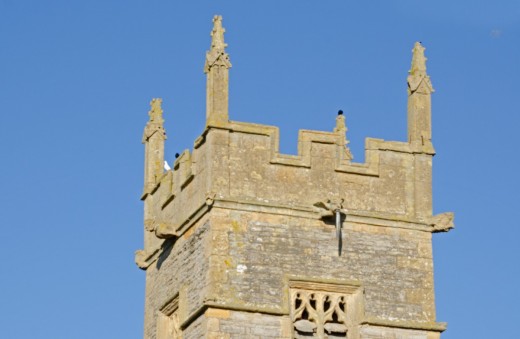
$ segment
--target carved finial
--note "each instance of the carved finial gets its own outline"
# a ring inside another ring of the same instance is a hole
[[[426,58],[424,54],[425,49],[420,42],[416,42],[412,51],[413,54],[411,68],[407,79],[408,87],[408,140],[416,150],[430,154],[434,154],[434,150],[431,141],[431,95],[434,91],[429,77],[426,72]]]
[[[425,57],[424,52],[425,48],[422,46],[420,42],[416,42],[413,49],[412,50],[413,55],[412,58],[412,63],[410,71],[409,70],[410,75],[426,75],[426,62],[427,58]]]
[[[224,41],[224,34],[225,30],[222,25],[222,16],[215,15],[213,19],[214,27],[210,34],[212,38],[210,50],[206,53],[206,61],[204,69],[204,73],[208,73],[211,67],[215,65],[223,66],[229,69],[231,65],[229,58],[229,55],[225,52],[225,48],[227,45]]]
[[[231,65],[228,54],[225,51],[224,34],[225,30],[222,26],[222,17],[217,15],[213,19],[214,26],[211,34],[212,40],[210,50],[206,53],[206,57],[204,71],[207,75],[206,100],[206,125],[220,125],[227,124],[229,120],[228,104],[229,88],[229,69]]]
[[[214,15],[213,22],[214,26],[212,31],[210,35],[211,35],[212,38],[211,49],[217,49],[224,50],[227,45],[224,41],[224,36],[225,30],[222,25],[222,16],[218,15]]]
[[[158,98],[154,98],[150,103],[150,107],[151,107],[150,111],[148,112],[150,119],[151,122],[160,123],[164,122],[162,114],[163,112],[161,105],[162,103],[162,99]]]
[[[416,42],[412,51],[412,61],[411,68],[409,72],[408,80],[409,94],[411,94],[417,91],[424,94],[429,94],[434,92],[430,79],[426,72],[426,61],[427,59],[424,54],[425,49],[420,42]]]

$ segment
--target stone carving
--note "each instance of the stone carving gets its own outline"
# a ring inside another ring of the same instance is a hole
[[[342,233],[341,235],[342,222],[346,219],[347,211],[343,206],[344,199],[332,198],[334,199],[329,199],[325,202],[319,202],[314,204],[313,206],[320,215],[322,219],[331,217],[335,216],[336,237],[338,240],[338,255],[341,256],[342,246]]]
[[[435,153],[431,140],[431,95],[434,91],[430,79],[426,71],[426,58],[424,54],[425,49],[420,42],[416,42],[412,51],[412,63],[407,80],[408,86],[408,136],[409,142],[417,151],[430,154]]]
[[[453,228],[454,228],[454,213],[450,212],[445,212],[447,213],[438,214],[434,216],[433,215],[429,221],[429,223],[433,226],[434,230],[433,232],[446,232]]]
[[[318,202],[313,205],[316,211],[319,213],[321,218],[333,217],[337,211],[346,216],[347,212],[343,207],[344,199],[340,198],[332,198],[325,201]]]
[[[216,194],[213,192],[207,192],[205,196],[205,201],[207,206],[212,206],[216,197]]]
[[[225,30],[222,25],[222,16],[216,15],[213,19],[214,26],[211,34],[212,40],[210,49],[206,55],[206,61],[204,69],[204,73],[208,73],[211,67],[215,65],[222,66],[226,68],[230,68],[231,64],[229,59],[229,55],[225,52],[225,48],[227,45],[224,41],[224,36]]]
[[[146,270],[156,259],[159,253],[159,248],[156,248],[148,252],[144,250],[139,250],[135,251],[135,255],[134,260],[138,267],[144,270]]]
[[[206,125],[212,125],[225,126],[229,120],[228,106],[229,82],[229,68],[232,66],[230,62],[229,57],[225,50],[226,44],[224,41],[224,34],[225,30],[222,26],[222,16],[214,16],[213,21],[214,26],[211,34],[212,40],[210,49],[206,54],[206,58],[204,71],[207,75],[206,93],[207,91],[206,102]]]
[[[145,230],[149,232],[152,232],[156,230],[157,224],[156,225],[155,219],[146,219],[144,222]]]
[[[163,111],[161,105],[163,100],[159,98],[154,98],[150,103],[150,109],[148,113],[149,117],[149,121],[146,126],[145,129],[142,142],[144,143],[149,140],[151,136],[157,132],[159,132],[162,138],[166,140],[166,135],[163,126],[164,121],[163,116]]]
[[[346,126],[345,117],[342,110],[341,109],[338,113],[336,120],[336,125],[334,129],[333,128],[333,132],[340,134],[343,140],[343,143],[344,149],[346,153],[346,159],[351,160],[353,159],[353,156],[348,146],[349,142],[346,136],[346,131],[347,133],[348,129]]]
[[[222,16],[218,15],[215,15],[213,19],[214,27],[210,35],[212,37],[212,41],[211,48],[214,49],[223,49],[228,46],[227,45],[224,41],[224,36],[225,30],[222,25]]]
[[[347,296],[338,293],[301,290],[291,290],[291,318],[293,322],[294,330],[294,338],[306,338],[310,337],[317,338],[347,338],[347,311],[346,302]]]
[[[430,79],[426,72],[426,61],[427,59],[424,54],[425,49],[420,42],[416,42],[412,51],[413,52],[412,59],[412,63],[408,78],[408,84],[410,93],[420,90],[418,91],[422,93],[427,94],[434,92]]]
[[[162,99],[160,98],[155,98],[150,102],[151,110],[149,111],[150,121],[158,122],[159,123],[163,122],[162,114],[163,112],[161,105],[162,105]]]

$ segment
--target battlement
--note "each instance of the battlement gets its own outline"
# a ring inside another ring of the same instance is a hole
[[[278,127],[233,121],[215,126],[209,123],[202,135],[194,142],[193,152],[186,150],[177,158],[171,170],[166,171],[144,199],[153,200],[151,214],[153,218],[145,221],[148,230],[153,231],[158,238],[178,237],[215,205],[225,208],[264,211],[280,214],[300,214],[319,219],[323,217],[324,210],[315,206],[321,202],[342,200],[342,207],[348,214],[350,220],[370,218],[385,226],[418,229],[429,232],[445,231],[451,227],[451,215],[431,216],[431,163],[432,149],[409,143],[366,138],[366,163],[354,163],[347,145],[346,128],[338,128],[338,122],[333,132],[305,130],[299,131],[297,156],[279,153],[279,131]]]

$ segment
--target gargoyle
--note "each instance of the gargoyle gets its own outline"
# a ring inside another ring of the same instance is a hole
[[[436,215],[431,217],[428,221],[429,224],[433,227],[433,231],[434,233],[439,232],[446,232],[453,228],[454,228],[454,213],[452,212],[447,212],[445,213],[438,214]]]

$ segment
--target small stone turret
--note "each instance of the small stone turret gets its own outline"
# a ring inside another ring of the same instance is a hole
[[[229,85],[229,68],[232,66],[229,59],[229,55],[224,51],[227,45],[224,41],[224,34],[225,30],[222,26],[222,16],[214,16],[213,20],[214,26],[211,34],[212,40],[210,49],[206,54],[206,60],[203,72],[207,74],[207,96],[206,125],[218,125],[226,124],[229,119],[228,107]]]
[[[426,72],[426,58],[423,53],[425,49],[420,42],[416,42],[412,50],[413,54],[411,67],[407,81],[408,83],[408,142],[412,144],[412,147],[426,153],[435,153],[431,141],[431,95],[434,91],[429,77]]]

